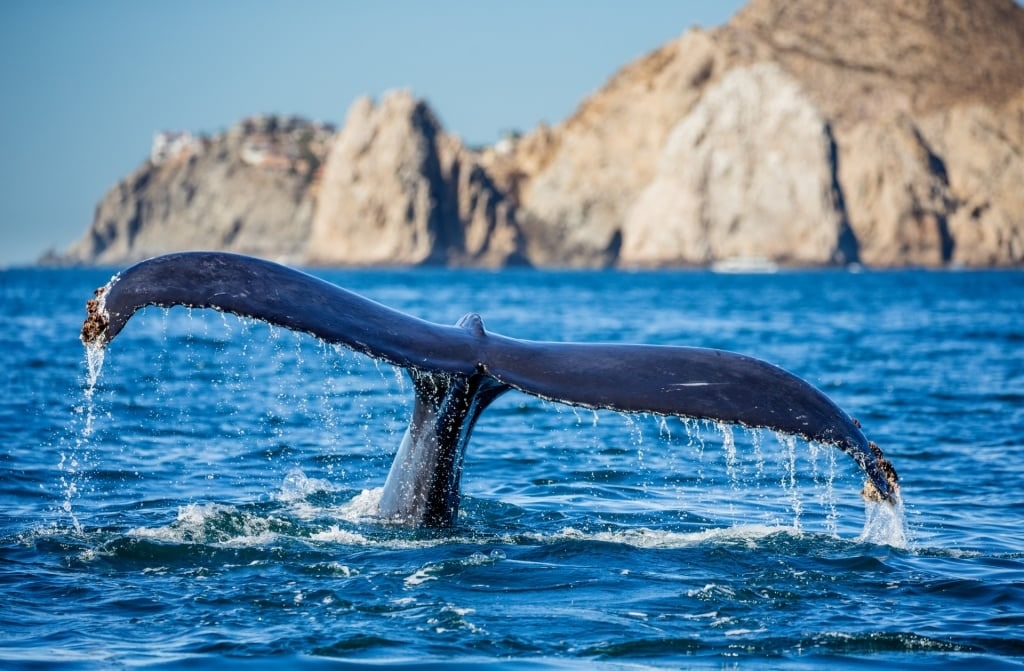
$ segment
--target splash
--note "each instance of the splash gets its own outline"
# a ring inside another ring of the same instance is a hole
[[[94,427],[95,407],[94,396],[105,358],[105,340],[103,336],[109,323],[106,308],[106,296],[109,289],[118,278],[117,274],[103,287],[96,289],[94,298],[87,301],[87,310],[88,316],[83,325],[80,338],[85,348],[86,375],[84,392],[85,400],[85,424],[82,433],[85,438],[91,437]]]
[[[75,408],[76,415],[81,418],[81,425],[73,430],[75,436],[71,449],[62,451],[57,466],[60,478],[61,501],[58,509],[68,518],[75,532],[81,534],[83,527],[75,511],[74,502],[81,494],[85,484],[85,465],[90,459],[92,439],[95,431],[97,408],[95,396],[104,361],[105,349],[100,342],[94,340],[85,344],[85,356],[86,372],[82,391],[83,403]]]
[[[85,482],[84,465],[90,458],[90,448],[95,428],[97,409],[95,397],[105,357],[105,333],[109,323],[105,302],[108,289],[120,278],[116,275],[104,286],[95,290],[94,297],[87,301],[87,317],[82,327],[80,338],[85,348],[85,359],[86,369],[83,390],[83,404],[74,408],[76,415],[82,418],[81,425],[77,430],[72,449],[61,453],[57,469],[61,475],[59,480],[62,494],[62,500],[59,507],[61,512],[67,515],[75,532],[81,534],[83,527],[74,509],[74,502],[80,495]]]
[[[274,542],[283,535],[287,535],[293,531],[292,525],[286,521],[272,516],[263,516],[240,510],[233,506],[215,503],[191,503],[178,508],[176,520],[169,525],[155,528],[137,527],[127,533],[128,537],[183,544],[201,544],[224,547],[262,547]]]
[[[909,545],[904,506],[902,499],[898,498],[895,504],[884,502],[867,501],[865,505],[865,526],[857,541],[881,545],[886,545],[900,549],[907,549]]]
[[[85,423],[82,430],[83,438],[90,438],[94,430],[95,412],[95,393],[102,369],[105,357],[105,347],[94,342],[86,345],[86,375],[84,392],[85,404]]]
[[[308,477],[301,469],[293,468],[286,475],[280,489],[273,498],[284,503],[291,503],[303,501],[311,495],[320,492],[328,492],[335,491],[336,487],[330,481]]]

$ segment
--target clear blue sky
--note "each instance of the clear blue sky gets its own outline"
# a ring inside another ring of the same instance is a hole
[[[632,2],[605,0],[439,1],[265,1],[195,0],[157,1],[1,0],[0,11],[0,267],[31,263],[49,247],[64,249],[86,231],[100,196],[147,157],[153,133],[166,128],[215,133],[245,116],[262,113],[296,114],[340,124],[355,97],[401,87],[429,100],[445,127],[470,143],[492,143],[507,129],[530,129],[540,122],[558,123],[620,67],[694,26],[713,27],[724,23],[743,3],[739,1],[655,0]]]

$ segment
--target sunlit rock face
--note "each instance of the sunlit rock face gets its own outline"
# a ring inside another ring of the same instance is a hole
[[[699,265],[737,257],[754,257],[797,265],[823,265],[856,258],[856,249],[850,246],[844,211],[837,190],[834,159],[835,147],[827,121],[795,80],[772,62],[732,69],[703,95],[695,107],[674,127],[664,147],[654,179],[640,195],[624,222],[621,264],[646,266]]]
[[[305,263],[352,266],[408,265],[582,267],[645,267],[705,265],[741,257],[799,266],[857,263],[875,267],[1016,266],[1024,262],[1024,9],[1011,0],[868,0],[842,3],[817,0],[753,0],[724,26],[708,30],[693,28],[618,71],[562,122],[506,137],[491,147],[467,148],[422,100],[403,90],[354,102],[340,133],[292,119],[255,119],[211,139],[168,133],[155,143],[151,159],[107,192],[84,238],[48,261],[116,264],[163,252],[193,248],[222,249]]]
[[[194,138],[186,134],[157,133],[150,158],[107,192],[97,206],[91,228],[59,258],[64,263],[121,264],[168,252],[190,249],[216,249],[252,254],[289,262],[300,262],[305,256],[314,207],[316,176],[334,129],[293,117],[254,117],[240,122],[224,133],[210,138]]]
[[[724,49],[740,62],[771,60],[797,79],[828,120],[836,142],[838,184],[861,263],[874,266],[1003,266],[1024,264],[1024,189],[1019,188],[1024,170],[1024,50],[1024,9],[1011,0],[964,3],[953,0],[871,0],[855,3],[827,3],[814,0],[754,0],[717,33]]]
[[[455,137],[446,135],[428,105],[404,90],[387,94],[378,105],[365,98],[355,102],[329,154],[311,234],[308,258],[312,263],[346,265],[409,265],[432,264],[500,266],[520,260],[521,239],[511,208],[472,154]]]

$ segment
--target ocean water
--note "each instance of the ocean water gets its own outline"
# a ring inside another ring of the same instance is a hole
[[[302,335],[206,310],[148,308],[137,315],[91,370],[78,337],[86,298],[109,278],[109,270],[30,270],[0,271],[0,358],[5,387],[0,416],[0,668],[155,668],[596,668],[1016,668],[1024,665],[1024,272],[792,272],[752,276],[703,273],[381,272],[322,273],[329,280],[425,319],[452,324],[466,311],[479,311],[490,331],[531,339],[700,345],[735,350],[775,362],[819,386],[862,424],[901,473],[902,509],[866,504],[859,495],[863,477],[845,453],[773,433],[674,418],[579,410],[509,392],[483,414],[470,444],[463,474],[463,505],[456,529],[433,531],[392,528],[367,517],[405,427],[413,390],[401,371]]]

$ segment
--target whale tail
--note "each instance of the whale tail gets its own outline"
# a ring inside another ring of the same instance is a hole
[[[875,458],[878,470],[883,474],[889,486],[887,491],[881,490],[875,483],[873,478],[866,479],[860,495],[867,501],[872,502],[883,502],[895,503],[899,495],[900,488],[898,475],[895,468],[889,460],[885,458],[881,448],[873,441],[868,441],[870,449]]]
[[[867,475],[864,498],[894,503],[900,495],[895,470],[879,448],[864,437],[859,425],[814,386],[795,375],[764,361],[728,351],[690,347],[526,341],[487,332],[477,314],[466,315],[456,326],[444,326],[412,317],[302,272],[261,259],[219,252],[188,252],[156,257],[134,265],[116,276],[89,301],[81,335],[83,343],[103,346],[113,340],[137,310],[147,305],[212,308],[310,334],[406,369],[414,382],[415,402],[411,422],[388,475],[381,501],[381,515],[412,525],[441,527],[453,524],[457,515],[462,460],[476,419],[492,401],[510,388],[556,402],[591,408],[681,416],[770,429],[837,446],[852,457]]]

